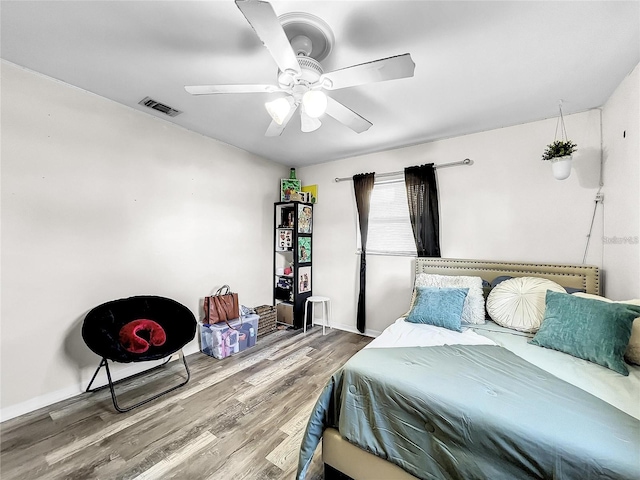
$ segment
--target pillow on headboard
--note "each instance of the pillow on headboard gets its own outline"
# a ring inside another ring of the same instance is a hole
[[[632,325],[631,337],[630,337],[628,345],[624,355],[626,361],[640,366],[640,316],[635,319]],[[622,303],[640,306],[640,299],[627,300],[621,301],[613,301],[607,298],[595,295],[583,293],[575,293],[572,295],[582,298],[587,298],[613,303]]]
[[[468,289],[468,293],[465,299],[461,319],[463,323],[472,324],[485,324],[485,311],[482,284],[482,280],[480,277],[464,276],[455,276],[421,273],[416,276],[415,283],[409,310],[403,317],[408,316],[414,306],[416,295],[416,287],[423,287],[452,288],[464,288]]]

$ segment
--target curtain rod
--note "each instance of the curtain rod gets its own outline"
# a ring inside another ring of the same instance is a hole
[[[461,161],[442,164],[438,165],[434,165],[434,168],[438,169],[443,168],[461,165],[466,165],[471,166],[474,162],[468,158]],[[382,177],[398,175],[404,173],[404,171],[397,171],[395,172],[389,172],[385,173],[375,174],[375,177]],[[343,181],[352,180],[352,177],[344,177],[340,178],[336,177],[334,182],[339,182]]]

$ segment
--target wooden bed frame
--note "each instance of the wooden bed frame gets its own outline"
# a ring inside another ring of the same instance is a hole
[[[415,268],[415,274],[424,273],[446,275],[478,276],[489,282],[500,276],[523,277],[533,276],[549,279],[565,287],[582,290],[591,294],[600,295],[599,267],[586,265],[568,265],[513,262],[503,262],[433,258],[417,258]],[[337,429],[329,428],[323,433],[322,449],[323,461],[325,465],[325,480],[367,480],[374,479],[397,480],[413,480],[417,479],[394,464],[363,450],[343,439]]]

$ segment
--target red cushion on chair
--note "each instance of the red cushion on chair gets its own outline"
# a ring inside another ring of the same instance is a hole
[[[164,344],[166,340],[166,334],[161,325],[154,321],[149,319],[137,319],[126,324],[120,329],[119,338],[121,344],[128,352],[139,354],[146,352],[149,348],[150,344],[154,346],[160,346]]]

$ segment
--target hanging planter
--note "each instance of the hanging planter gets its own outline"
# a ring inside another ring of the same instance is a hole
[[[571,141],[567,139],[566,130],[563,117],[561,103],[559,107],[560,114],[556,128],[556,133],[554,137],[554,142],[547,146],[542,156],[542,160],[547,160],[551,162],[552,166],[552,172],[555,178],[559,180],[564,180],[570,176],[572,163],[572,155],[576,150],[577,145]],[[561,125],[561,138],[559,141],[557,138],[558,129]]]
[[[572,155],[567,155],[569,156],[557,157],[550,159],[552,167],[552,172],[554,176],[557,180],[563,180],[569,177],[571,172],[572,162]]]

